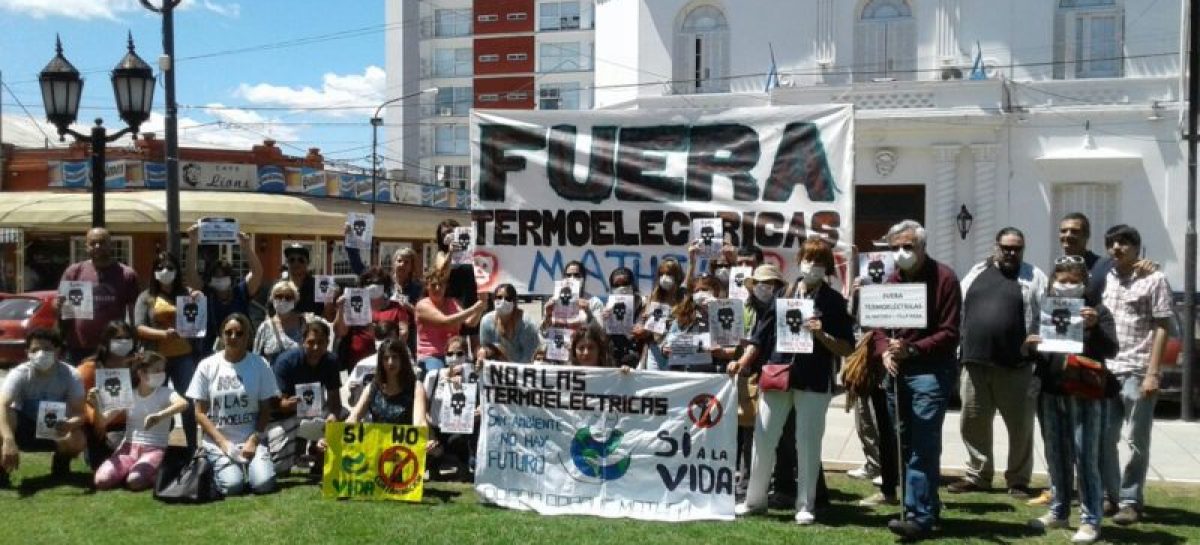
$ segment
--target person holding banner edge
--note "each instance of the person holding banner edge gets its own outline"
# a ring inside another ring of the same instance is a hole
[[[917,283],[926,286],[926,327],[886,331],[878,329],[872,331],[875,353],[881,354],[888,375],[889,411],[897,424],[903,469],[900,473],[904,506],[901,518],[889,521],[888,528],[903,539],[916,540],[927,538],[939,523],[941,504],[938,493],[943,422],[954,381],[962,299],[958,279],[951,268],[926,254],[926,231],[917,221],[905,220],[892,226],[884,237],[898,267],[884,283]]]

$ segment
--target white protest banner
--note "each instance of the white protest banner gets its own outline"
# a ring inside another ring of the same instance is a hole
[[[95,383],[98,390],[101,410],[106,412],[111,410],[128,409],[133,406],[133,390],[130,372],[128,368],[99,368],[95,368]]]
[[[545,337],[546,353],[546,360],[561,362],[569,362],[571,358],[570,349],[574,331],[567,328],[550,328],[547,332]]]
[[[901,283],[899,284],[863,285],[859,292],[859,322],[862,327],[880,328],[911,329],[924,329],[927,325],[927,286],[921,283]]]
[[[318,303],[330,303],[334,302],[335,289],[337,285],[332,275],[314,275],[314,301]]]
[[[443,433],[456,434],[470,434],[474,432],[475,418],[475,410],[477,399],[477,383],[465,382],[459,386],[452,385],[448,380],[439,383],[442,397],[440,407],[439,428]]]
[[[58,293],[64,299],[59,309],[63,320],[91,320],[94,316],[93,286],[91,282],[81,281],[64,281],[60,283]]]
[[[646,312],[644,318],[643,328],[656,334],[665,334],[667,329],[667,324],[671,317],[671,307],[667,304],[655,302],[647,303]]]
[[[611,335],[627,335],[631,333],[635,319],[635,304],[633,295],[612,294],[608,296],[605,308],[607,312],[604,320],[605,332]]]
[[[553,317],[556,320],[565,322],[577,317],[580,311],[577,304],[581,288],[581,284],[578,279],[570,278],[555,281],[553,294],[554,298]]]
[[[176,297],[176,319],[175,328],[178,335],[184,338],[203,338],[207,332],[208,319],[207,314],[208,308],[206,296],[200,295],[194,296],[184,295]]]
[[[296,408],[296,416],[303,418],[316,418],[323,417],[324,403],[324,398],[323,387],[321,383],[312,383],[296,384],[295,390],[298,401]]]
[[[350,248],[366,251],[370,250],[373,237],[375,219],[373,215],[368,213],[357,213],[353,212],[347,214],[347,224],[349,227],[345,237],[345,245]]]
[[[734,448],[736,444],[737,404],[734,381],[718,374],[640,371],[627,376],[616,369],[527,366],[487,362],[480,380],[483,404],[475,487],[480,499],[500,506],[546,514],[571,514],[667,521],[734,520]]]
[[[745,332],[744,319],[744,304],[742,300],[732,298],[710,300],[708,304],[709,320],[709,332],[713,346],[737,346],[743,338]]]
[[[813,299],[777,299],[775,304],[776,316],[776,351],[784,353],[813,353],[813,338],[811,333],[805,325],[808,319],[813,317]]]
[[[745,280],[751,278],[753,274],[753,267],[745,266],[735,266],[730,268],[730,273],[729,284],[727,287],[729,298],[745,301],[749,299],[750,294],[748,289],[745,285]]]
[[[363,326],[368,325],[372,322],[372,317],[367,290],[363,288],[347,288],[344,292],[343,311],[345,324],[352,326]]]
[[[200,219],[197,224],[198,228],[199,244],[214,244],[235,243],[239,242],[238,236],[240,231],[238,220],[233,218],[222,218],[206,217]]]
[[[35,433],[35,438],[54,440],[62,438],[55,428],[57,423],[68,420],[66,402],[44,401],[38,402],[38,409]]]
[[[491,278],[480,284],[481,289],[508,281],[521,293],[548,295],[568,262],[579,259],[587,273],[590,293],[606,293],[609,274],[617,267],[630,267],[643,292],[649,292],[662,259],[673,257],[687,267],[686,245],[701,237],[691,229],[693,219],[719,218],[729,245],[762,247],[765,262],[777,264],[787,278],[806,237],[812,232],[837,243],[842,252],[852,237],[853,177],[853,113],[850,105],[821,105],[716,109],[688,108],[570,111],[471,110],[470,130],[472,162],[472,212],[478,252],[495,260]],[[701,259],[696,270],[706,270],[707,260]]]
[[[682,333],[673,335],[668,344],[670,351],[668,358],[668,366],[674,366],[709,365],[713,363],[710,351],[712,345],[709,333]]]
[[[1084,305],[1083,299],[1078,298],[1046,297],[1041,304],[1040,329],[1039,333],[1041,341],[1038,346],[1038,352],[1080,354],[1083,350],[1083,320],[1080,312]]]
[[[894,270],[894,259],[891,252],[872,252],[859,254],[858,278],[860,278],[863,285],[876,284],[882,284],[891,275]]]
[[[453,229],[448,242],[448,246],[450,250],[451,259],[454,264],[474,264],[475,242],[474,229],[469,226],[460,226]]]
[[[691,229],[694,234],[694,241],[699,242],[700,257],[708,258],[712,258],[720,255],[721,250],[724,238],[723,231],[723,222],[721,218],[697,218],[692,220]]]

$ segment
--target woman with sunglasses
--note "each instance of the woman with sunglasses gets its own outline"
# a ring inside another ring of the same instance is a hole
[[[415,306],[417,326],[417,350],[418,364],[424,373],[447,366],[447,347],[451,338],[458,336],[464,327],[475,327],[486,309],[483,301],[477,301],[469,308],[462,310],[457,301],[446,294],[445,276],[437,268],[425,273],[425,297]]]
[[[512,284],[505,283],[498,286],[493,293],[492,300],[495,310],[484,315],[480,324],[480,345],[495,344],[502,348],[508,357],[508,361],[516,363],[531,363],[534,352],[540,344],[541,340],[536,326],[525,318],[523,310],[517,306],[517,291]]]
[[[182,395],[187,389],[196,368],[191,340],[181,337],[175,330],[177,297],[190,295],[194,297],[202,294],[197,291],[189,292],[183,282],[178,259],[168,252],[158,252],[153,263],[154,279],[140,296],[135,304],[134,321],[138,336],[147,350],[152,350],[167,358],[167,374],[176,392]],[[196,447],[196,423],[190,410],[183,413],[184,432],[189,450]]]
[[[187,285],[204,293],[208,303],[208,324],[206,336],[199,349],[198,357],[204,357],[212,353],[219,337],[219,324],[232,313],[250,314],[250,302],[258,295],[264,276],[262,264],[247,234],[243,232],[238,233],[239,245],[250,269],[244,276],[240,277],[236,274],[231,263],[223,259],[205,259],[208,263],[207,269],[202,276],[194,265],[199,264],[199,247],[198,224],[193,224],[187,231],[189,239],[186,258],[188,263],[193,265],[188,267],[184,279]]]
[[[99,344],[94,355],[84,360],[77,369],[87,396],[84,411],[84,416],[87,444],[85,455],[86,460],[93,470],[97,469],[112,453],[124,436],[125,426],[125,412],[119,411],[111,418],[105,419],[103,427],[98,425],[103,407],[99,407],[96,377],[96,369],[128,369],[137,352],[137,341],[135,328],[123,320],[116,320],[108,323],[102,331]]]
[[[299,297],[295,286],[290,280],[281,280],[273,285],[270,292],[271,308],[274,314],[261,323],[255,333],[252,351],[266,359],[269,364],[273,364],[278,355],[301,344],[305,315],[296,306]]]
[[[273,399],[281,396],[272,369],[262,357],[251,352],[251,321],[244,315],[235,313],[225,319],[220,327],[224,348],[201,361],[186,396],[195,403],[195,417],[204,433],[203,452],[213,466],[215,484],[224,495],[238,495],[247,490],[258,495],[275,491],[275,473],[265,435]]]

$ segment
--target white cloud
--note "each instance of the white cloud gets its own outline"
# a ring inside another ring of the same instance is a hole
[[[274,85],[266,83],[240,85],[235,94],[253,104],[259,105],[292,108],[299,110],[317,108],[332,108],[327,110],[317,110],[312,113],[338,117],[352,115],[372,114],[372,104],[377,104],[383,100],[386,78],[384,69],[375,66],[368,66],[362,74],[341,75],[332,73],[323,74],[321,88],[317,89],[310,86],[295,87]]]
[[[0,10],[23,14],[39,19],[55,17],[62,17],[83,20],[105,19],[116,21],[123,15],[134,13],[151,14],[136,0],[0,0]],[[240,4],[232,2],[220,2],[212,0],[183,0],[176,10],[201,9],[224,17],[235,18],[240,17]],[[162,5],[163,0],[152,0],[153,5]]]

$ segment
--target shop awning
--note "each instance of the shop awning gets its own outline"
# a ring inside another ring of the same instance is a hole
[[[246,232],[262,234],[341,236],[347,212],[369,212],[369,204],[348,200],[309,198],[291,195],[251,193],[182,191],[180,195],[180,217],[183,230],[203,216],[236,218]],[[0,228],[22,228],[30,231],[83,232],[91,225],[91,194],[86,192],[0,192]],[[164,231],[166,218],[165,193],[161,191],[111,191],[106,194],[106,223],[111,230],[123,233]],[[389,204],[377,204],[375,236],[383,238],[426,239],[431,237],[437,224],[444,219],[453,218],[465,223],[470,220],[468,212]]]

